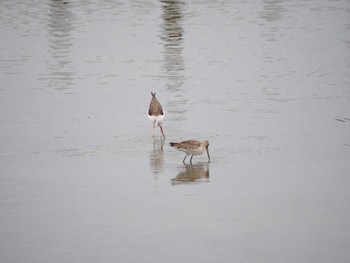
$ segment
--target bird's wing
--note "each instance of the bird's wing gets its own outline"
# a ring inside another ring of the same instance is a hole
[[[164,114],[163,111],[161,104],[155,99],[152,99],[151,103],[149,107],[148,114],[150,115],[159,116],[157,115],[162,115]]]
[[[195,149],[201,146],[201,142],[194,140],[186,140],[188,141],[184,141],[177,144],[176,147],[180,148],[191,149]]]

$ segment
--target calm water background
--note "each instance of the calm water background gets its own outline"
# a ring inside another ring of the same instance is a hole
[[[350,262],[350,224],[350,1],[158,1],[25,1],[3,0],[0,4],[0,228],[0,262]],[[169,147],[168,142],[194,138],[210,140],[211,163],[207,164],[205,155],[194,157],[193,167],[182,165],[183,154]],[[146,115],[151,91],[155,91],[166,112],[164,131],[167,138],[165,142],[151,136],[151,125]]]

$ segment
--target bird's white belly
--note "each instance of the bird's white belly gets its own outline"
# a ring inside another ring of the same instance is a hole
[[[184,152],[188,155],[198,155],[202,154],[205,150],[205,148],[199,147],[200,148],[192,149],[188,149],[178,148],[179,150]]]
[[[157,122],[162,121],[163,121],[164,117],[164,115],[152,116],[154,115],[148,115],[148,118],[153,122],[159,123]]]

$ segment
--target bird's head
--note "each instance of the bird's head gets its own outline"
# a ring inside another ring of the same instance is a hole
[[[159,120],[156,124],[157,127],[163,127],[163,121]]]

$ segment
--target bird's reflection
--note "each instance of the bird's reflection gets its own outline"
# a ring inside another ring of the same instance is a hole
[[[154,179],[157,180],[158,178],[158,174],[163,171],[164,167],[164,151],[163,153],[164,140],[161,139],[163,138],[156,138],[156,136],[153,140],[153,148],[151,152],[150,153],[150,166],[152,171],[154,175]]]
[[[166,106],[167,112],[172,114],[167,115],[168,125],[176,125],[181,126],[181,122],[186,119],[187,103],[188,101],[186,97],[186,88],[184,87],[185,79],[185,63],[183,55],[184,43],[184,32],[182,20],[183,18],[183,10],[186,5],[184,1],[180,0],[160,0],[162,7],[162,21],[160,35],[163,45],[163,74],[167,89],[172,95],[172,100],[168,101]]]
[[[178,0],[161,0],[163,11],[162,17],[163,19],[161,39],[163,40],[164,48],[164,67],[166,71],[167,85],[170,90],[178,90],[184,81],[183,70],[184,72],[184,60],[182,56],[183,45],[183,30],[180,22],[182,18],[182,14],[183,2]]]
[[[283,14],[286,10],[282,6],[284,1],[278,0],[277,1],[263,0],[264,6],[263,4],[263,9],[261,12],[261,17],[267,21],[270,22],[272,22],[280,20],[283,18]]]
[[[188,183],[190,183],[209,182],[209,164],[207,163],[199,163],[193,165],[189,164],[184,167],[182,167],[182,171],[180,171],[176,177],[171,180],[171,184],[174,185]]]
[[[71,57],[72,49],[72,31],[74,28],[74,15],[70,8],[69,2],[62,0],[53,0],[49,2],[50,14],[48,24],[48,31],[49,35],[48,40],[48,51],[51,53],[52,57],[47,63],[47,68],[49,72],[49,76],[46,77],[49,79],[49,86],[50,86],[57,90],[64,90],[69,88],[75,77],[76,73],[73,69],[73,62]]]

